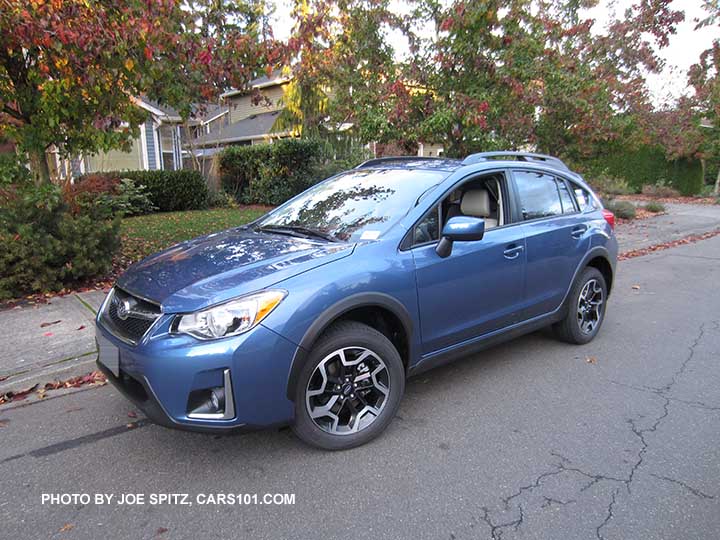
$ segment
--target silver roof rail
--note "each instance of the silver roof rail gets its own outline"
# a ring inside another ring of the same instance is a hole
[[[431,157],[409,156],[393,156],[389,157],[374,158],[367,160],[355,167],[355,169],[361,169],[382,164],[410,162],[421,161],[435,161],[439,160],[443,161],[447,161],[447,158]]]
[[[515,158],[520,161],[535,162],[543,163],[549,165],[565,170],[570,170],[568,166],[559,158],[547,155],[527,152],[511,151],[497,151],[493,152],[484,152],[472,154],[468,156],[462,161],[462,165],[467,165],[498,158]]]

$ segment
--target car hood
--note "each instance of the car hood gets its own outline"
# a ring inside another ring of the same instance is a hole
[[[273,234],[258,233],[246,228],[236,228],[181,243],[134,264],[118,281],[118,286],[133,294],[160,304],[164,312],[170,313],[194,311],[249,293],[265,288],[298,274],[352,254],[354,244],[338,243]]]

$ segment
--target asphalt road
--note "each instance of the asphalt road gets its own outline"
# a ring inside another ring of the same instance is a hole
[[[223,438],[167,430],[127,416],[132,409],[112,388],[103,387],[0,411],[0,538],[161,538],[165,539],[264,538],[481,539],[498,538],[579,539],[717,539],[720,532],[720,236],[710,240],[622,262],[604,328],[593,343],[580,347],[561,344],[540,332],[423,375],[409,383],[399,415],[382,438],[362,448],[340,453],[326,453],[305,447],[287,429]],[[212,493],[294,493],[295,505],[199,505],[197,495]],[[145,505],[42,504],[43,493],[145,494]],[[150,505],[151,494],[186,493],[192,505]]]

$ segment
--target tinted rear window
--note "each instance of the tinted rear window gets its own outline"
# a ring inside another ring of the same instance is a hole
[[[515,170],[513,175],[519,194],[523,221],[563,214],[563,210],[556,182],[555,177],[550,175],[532,171]]]

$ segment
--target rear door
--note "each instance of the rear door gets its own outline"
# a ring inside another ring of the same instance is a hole
[[[560,306],[569,287],[575,271],[587,251],[589,244],[589,234],[586,219],[580,212],[566,179],[547,171],[517,168],[511,172],[520,207],[519,212],[526,243],[526,263],[525,310],[523,319],[528,319],[551,312]]]

